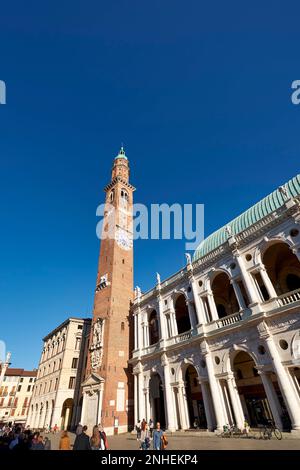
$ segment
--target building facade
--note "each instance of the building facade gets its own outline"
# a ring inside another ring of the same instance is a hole
[[[114,159],[110,182],[105,188],[106,198],[100,251],[94,301],[93,321],[91,329],[88,360],[85,379],[82,385],[83,389],[83,401],[81,422],[88,426],[90,433],[93,426],[101,422],[105,429],[107,434],[126,432],[130,423],[133,422],[133,379],[128,367],[128,362],[132,348],[132,344],[129,326],[130,320],[129,316],[131,304],[133,300],[133,259],[132,216],[133,194],[135,189],[129,182],[129,162],[122,147],[120,152]]]
[[[0,389],[0,423],[11,424],[11,425],[18,424],[25,424],[27,419],[32,395],[34,391],[35,383],[37,374],[37,370],[28,371],[28,370],[13,368],[7,368],[4,375]]]
[[[195,422],[200,428],[220,431],[225,424],[235,424],[242,428],[245,418],[253,428],[272,418],[279,429],[300,431],[300,174],[204,240],[195,252],[192,260],[187,254],[187,264],[183,269],[163,282],[158,281],[154,288],[143,295],[137,288],[132,310],[134,322],[134,349],[130,360],[134,376],[134,420],[152,418],[171,431],[192,428]]]
[[[80,421],[82,403],[81,394],[81,384],[83,380],[86,365],[88,348],[88,343],[90,331],[91,319],[69,318],[50,333],[43,340],[44,344],[39,364],[35,389],[32,398],[28,418],[26,424],[34,429],[41,429],[52,428],[56,425],[61,429],[65,429],[74,428]]]

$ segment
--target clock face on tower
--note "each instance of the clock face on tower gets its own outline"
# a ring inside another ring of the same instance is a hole
[[[127,232],[123,229],[119,228],[117,228],[115,238],[120,248],[121,248],[128,251],[129,250],[132,248],[133,243],[131,238]]]

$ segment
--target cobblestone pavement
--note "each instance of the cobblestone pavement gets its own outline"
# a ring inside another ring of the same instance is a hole
[[[300,450],[300,439],[285,438],[279,441],[275,438],[267,440],[240,438],[227,438],[199,436],[176,433],[176,434],[167,437],[169,442],[168,450],[254,450]],[[110,450],[137,450],[139,445],[134,435],[127,434],[116,436],[109,436],[108,439]],[[48,434],[52,444],[52,450],[57,450],[59,443],[59,434],[56,435]],[[69,433],[72,444],[74,440],[74,434]]]

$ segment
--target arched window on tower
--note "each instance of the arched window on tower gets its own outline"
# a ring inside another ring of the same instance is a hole
[[[129,197],[127,192],[124,188],[122,189],[121,190],[121,205],[123,208],[127,208],[128,200],[129,202]]]
[[[112,202],[114,201],[114,190],[113,188],[109,195],[109,201]]]

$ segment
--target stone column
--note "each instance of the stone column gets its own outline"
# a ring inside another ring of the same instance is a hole
[[[262,371],[258,371],[261,377],[264,388],[267,398],[273,417],[276,427],[281,430],[283,429],[281,418],[281,408],[272,382],[269,375],[266,373]]]
[[[134,426],[135,426],[139,418],[138,407],[138,381],[137,374],[134,374]]]
[[[243,310],[247,307],[246,306],[240,287],[236,281],[234,280],[236,279],[231,279],[230,283],[232,284],[239,306],[239,310]]]
[[[145,416],[144,416],[147,422],[149,422],[150,416],[150,400],[149,387],[148,385],[145,389],[144,387],[144,393],[145,411]]]
[[[190,420],[188,408],[186,391],[186,387],[184,383],[180,383],[179,385],[182,397],[182,407],[183,417],[184,429],[188,429],[191,427],[192,423],[190,423]]]
[[[192,288],[193,297],[195,305],[195,309],[197,318],[197,322],[200,326],[201,325],[206,323],[205,318],[205,313],[203,305],[199,297],[197,290],[196,282],[194,277],[193,275],[190,279],[191,288]]]
[[[166,320],[164,312],[163,301],[160,295],[158,296],[159,316],[159,326],[160,332],[159,330],[160,335],[160,339],[166,339],[167,337],[166,324]]]
[[[102,419],[102,411],[103,393],[103,386],[101,383],[100,386],[98,393],[98,402],[97,419],[97,424],[101,423]]]
[[[143,375],[142,371],[140,372],[139,372],[137,376],[138,378],[138,406],[139,418],[137,419],[141,420],[146,417],[144,416],[145,412],[144,395],[143,388]]]
[[[227,423],[230,424],[234,424],[234,420],[228,393],[226,380],[218,380],[218,384],[221,392],[221,397],[223,408],[225,418]]]
[[[219,319],[219,318],[216,306],[214,299],[213,292],[209,289],[207,292],[207,297],[210,310],[212,318],[212,321],[215,321]]]
[[[300,430],[300,404],[299,399],[296,395],[288,377],[287,373],[284,367],[281,362],[279,354],[276,346],[271,335],[265,338],[265,339],[270,355],[273,361],[274,368],[280,388],[288,410],[292,425],[292,429],[296,430]]]
[[[217,429],[221,431],[226,422],[223,410],[222,399],[221,394],[220,396],[221,391],[218,386],[217,380],[215,376],[212,358],[210,353],[211,352],[207,351],[204,353],[205,357],[206,363],[209,381],[211,392],[215,414],[216,419]]]
[[[259,270],[261,277],[269,295],[270,299],[276,298],[277,296],[276,290],[275,289],[264,266],[262,265],[261,264],[260,271]]]
[[[138,330],[137,317],[137,313],[135,313],[133,317],[134,325],[134,350],[137,350],[138,348]]]
[[[287,373],[288,372],[289,373],[292,383],[295,388],[296,393],[300,398],[300,385],[297,378],[295,374],[295,370],[293,369],[288,369]]]
[[[167,356],[164,353],[161,360],[164,371],[164,386],[165,400],[164,398],[167,425],[167,429],[172,432],[176,431],[175,420],[175,416],[174,403],[172,395],[173,392],[170,383],[170,370]]]
[[[258,293],[256,292],[253,281],[252,281],[251,277],[246,268],[244,262],[240,254],[237,250],[233,253],[239,267],[247,294],[249,299],[250,305],[250,306],[253,304],[257,304],[259,301]]]
[[[227,381],[228,390],[229,390],[230,399],[233,409],[236,424],[239,429],[243,429],[245,419],[237,388],[235,380],[233,376],[228,376]]]
[[[197,323],[196,320],[194,313],[194,308],[190,300],[188,300],[187,303],[188,310],[191,327],[191,330],[195,329]]]
[[[174,336],[178,335],[178,331],[177,326],[176,317],[174,305],[173,299],[171,299],[170,304],[170,318],[171,322],[172,336]]]
[[[210,398],[208,390],[209,383],[201,381],[200,383],[203,400],[207,424],[207,428],[209,431],[213,431],[214,427],[214,420],[211,411],[211,407]]]
[[[140,308],[138,308],[137,315],[137,333],[138,345],[138,349],[142,349],[143,345],[143,329],[141,319],[141,313]]]

